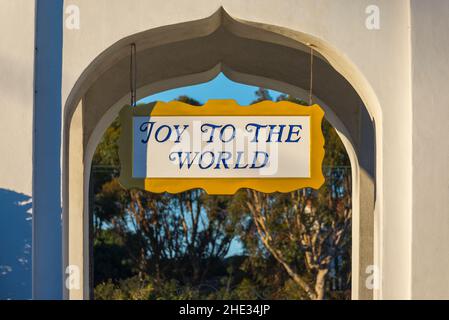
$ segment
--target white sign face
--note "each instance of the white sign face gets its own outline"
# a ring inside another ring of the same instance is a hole
[[[277,178],[309,178],[311,174],[311,123],[310,116],[196,116],[134,116],[132,126],[133,131],[132,166],[132,178]]]

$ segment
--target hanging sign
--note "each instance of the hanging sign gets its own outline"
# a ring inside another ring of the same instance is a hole
[[[318,189],[323,183],[322,164],[324,156],[324,140],[321,127],[324,112],[317,104],[309,107],[286,101],[275,102],[265,101],[248,106],[240,106],[233,100],[210,100],[203,106],[193,106],[182,102],[174,101],[168,103],[160,102],[134,107],[126,107],[121,110],[120,117],[122,131],[119,144],[121,167],[120,183],[127,188],[139,188],[158,193],[163,192],[176,193],[200,187],[210,194],[234,194],[239,188],[249,188],[268,193],[275,192],[287,192],[306,187]]]

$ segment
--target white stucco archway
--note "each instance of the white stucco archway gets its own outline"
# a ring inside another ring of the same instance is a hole
[[[1,204],[4,212],[17,202],[10,199],[11,192],[18,200],[25,194],[32,202],[32,226],[28,230],[28,238],[32,238],[32,251],[27,274],[15,280],[15,284],[26,282],[23,298],[61,299],[66,278],[61,257],[64,242],[65,265],[70,260],[85,272],[82,246],[61,239],[61,210],[64,210],[65,236],[83,240],[83,181],[88,160],[85,153],[94,131],[102,127],[106,112],[126,95],[126,62],[131,41],[138,44],[141,62],[146,61],[143,70],[148,72],[139,83],[141,87],[153,85],[151,92],[208,79],[194,76],[210,72],[222,61],[221,69],[232,79],[293,92],[304,87],[305,56],[294,52],[307,51],[307,43],[313,44],[325,60],[322,71],[328,70],[329,65],[358,95],[351,103],[341,103],[341,87],[331,88],[324,83],[318,84],[316,96],[329,106],[346,128],[360,165],[360,177],[366,177],[375,201],[374,227],[366,231],[361,220],[361,234],[374,234],[375,266],[381,274],[375,299],[447,299],[449,295],[449,172],[448,168],[449,142],[446,138],[449,113],[449,93],[446,88],[449,71],[449,44],[447,40],[449,1],[396,0],[283,0],[275,3],[271,0],[145,0],[124,1],[120,0],[16,0],[1,4],[2,40],[0,44],[1,93],[0,126],[5,133],[0,142],[0,149],[5,156],[0,161],[0,188],[7,197]],[[378,6],[379,28],[370,29],[368,7]],[[79,7],[79,29],[66,24],[67,18],[71,19],[69,6]],[[234,20],[208,19],[222,6]],[[375,157],[366,157],[359,147],[368,145],[373,139],[375,143]],[[359,134],[374,118],[376,138]],[[24,226],[9,219],[4,228],[15,233]],[[81,290],[73,289],[66,297],[78,298],[87,297]],[[347,107],[360,103],[367,108],[363,115]],[[250,50],[247,55],[229,49],[223,43]],[[215,32],[221,25],[226,42],[220,43]],[[184,50],[175,60],[168,48]],[[259,68],[246,60],[258,56]],[[202,65],[191,58],[201,52]],[[375,166],[374,174],[363,169]],[[192,44],[189,52],[181,44]],[[366,181],[360,178],[360,190]],[[369,203],[360,198],[360,205]]]
[[[87,279],[83,247],[72,240],[70,247],[67,238],[83,239],[84,168],[89,166],[88,144],[107,122],[106,113],[126,95],[129,46],[132,41],[138,43],[140,63],[144,61],[139,87],[152,86],[151,92],[205,80],[219,68],[234,80],[295,92],[304,87],[305,61],[308,43],[313,44],[325,62],[316,80],[329,79],[329,65],[340,77],[339,84],[346,83],[356,94],[349,104],[341,102],[341,86],[331,87],[322,82],[314,87],[324,91],[314,92],[335,114],[345,127],[360,164],[360,190],[366,181],[375,200],[374,226],[365,230],[363,220],[360,224],[361,235],[373,234],[374,263],[381,276],[374,298],[385,299],[446,299],[449,295],[449,187],[447,123],[449,115],[447,83],[449,48],[447,38],[449,1],[396,0],[283,0],[275,3],[271,0],[151,0],[62,0],[42,1],[17,0],[1,6],[2,39],[0,43],[1,95],[0,127],[6,132],[0,142],[0,150],[7,155],[0,160],[0,186],[7,198],[1,203],[4,212],[17,202],[8,198],[11,193],[20,200],[24,194],[32,200],[32,226],[28,230],[28,237],[32,239],[32,267],[16,284],[27,282],[23,298],[61,299],[66,277],[61,255],[64,243],[65,265],[70,261],[80,267],[82,278]],[[79,28],[69,28],[66,23],[68,6],[77,6],[80,20]],[[379,9],[379,28],[367,28],[368,7]],[[375,142],[375,157],[367,157],[359,148]],[[15,233],[24,226],[9,220],[3,227]],[[234,19],[221,19],[214,14],[222,6]],[[64,297],[87,298],[86,292],[74,289]],[[359,135],[365,127],[375,122],[375,139],[368,133]],[[367,111],[360,114],[347,106],[363,104]],[[65,238],[61,240],[61,210],[64,210]],[[361,200],[361,206],[374,207],[374,202]],[[247,51],[233,51],[225,43]],[[173,50],[184,53],[174,59]],[[248,60],[256,56],[259,66]],[[221,39],[215,32],[221,27]]]
[[[374,293],[364,288],[364,267],[371,264],[381,266],[381,237],[378,232],[380,227],[382,171],[382,115],[379,103],[374,91],[362,73],[340,52],[324,41],[303,33],[272,25],[245,21],[232,18],[221,9],[212,16],[204,19],[150,30],[128,36],[112,45],[90,63],[76,82],[65,103],[64,118],[63,174],[64,230],[64,266],[75,265],[81,268],[82,282],[80,289],[66,291],[66,298],[89,298],[89,210],[88,206],[90,167],[93,154],[101,136],[123,105],[129,101],[128,76],[129,47],[132,42],[137,44],[139,62],[147,72],[138,72],[138,99],[163,90],[207,81],[221,71],[234,81],[275,89],[298,96],[302,96],[308,80],[304,71],[309,66],[303,62],[308,59],[308,46],[313,46],[318,56],[315,78],[320,79],[316,86],[316,98],[326,110],[327,118],[340,134],[350,157],[353,171],[353,252],[353,288],[354,298],[372,298]],[[361,223],[360,211],[371,213]],[[186,53],[185,57],[173,55],[173,51]],[[270,59],[276,59],[280,63],[274,65]],[[239,50],[245,50],[245,54],[238,55]],[[374,132],[373,118],[377,124]],[[166,65],[159,62],[164,58]],[[298,68],[291,67],[297,62]]]

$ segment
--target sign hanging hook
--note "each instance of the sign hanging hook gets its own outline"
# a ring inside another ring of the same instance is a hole
[[[137,103],[137,99],[136,78],[137,71],[136,54],[136,44],[132,42],[131,46],[130,61],[130,93],[131,97],[130,106],[135,107]]]

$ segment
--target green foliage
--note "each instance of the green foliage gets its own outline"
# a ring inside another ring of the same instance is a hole
[[[267,100],[272,100],[272,98],[268,90],[264,88],[260,88],[255,92],[256,98],[252,103],[256,103]]]
[[[106,131],[94,155],[92,174],[94,250],[94,282],[96,299],[138,300],[157,299],[311,299],[310,295],[287,271],[285,265],[313,289],[319,273],[314,266],[318,260],[330,260],[324,266],[330,270],[325,279],[325,299],[345,299],[350,297],[351,251],[350,210],[351,183],[348,156],[334,128],[324,119],[322,128],[326,139],[324,167],[326,182],[320,190],[299,190],[291,193],[266,195],[241,189],[233,196],[210,196],[201,190],[192,190],[176,195],[151,193],[139,190],[124,190],[118,182],[119,162],[117,142],[120,134],[119,122],[115,120]],[[260,88],[256,93],[256,102],[271,99],[268,90]],[[288,100],[306,106],[304,101],[283,94],[277,100]],[[182,95],[178,100],[194,105],[201,105],[198,101]],[[230,252],[231,243],[239,243],[242,249],[237,252]],[[335,241],[336,233],[341,231],[344,235],[341,240]],[[264,234],[269,239],[267,244],[263,242]],[[266,234],[260,231],[260,227],[267,228]],[[319,239],[316,243],[306,239]]]
[[[200,106],[202,104],[197,100],[192,98],[184,95],[180,95],[176,100],[188,104],[196,106]]]
[[[97,284],[107,280],[112,280],[117,281],[124,277],[129,277],[133,275],[133,268],[132,261],[129,255],[125,241],[121,236],[112,230],[102,230],[97,233],[94,242],[94,249],[95,277]]]
[[[111,280],[99,284],[95,287],[94,292],[95,298],[98,300],[146,300],[150,299],[155,291],[153,285],[150,281],[145,280],[141,280],[138,276],[133,276],[119,281],[118,284],[114,284]]]
[[[119,165],[118,148],[118,139],[120,135],[121,130],[120,125],[118,119],[115,119],[105,132],[101,141],[97,147],[92,161],[93,165],[108,165],[115,166]]]

